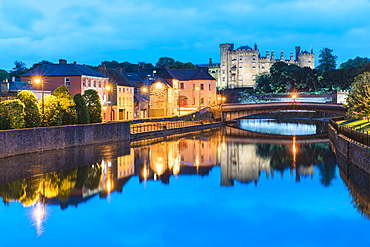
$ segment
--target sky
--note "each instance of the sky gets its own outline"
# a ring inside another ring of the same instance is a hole
[[[0,69],[11,70],[14,66],[14,61],[22,61],[29,67],[43,59],[55,63],[62,58],[68,61],[97,66],[103,61],[112,61],[135,63],[139,62],[156,63],[160,57],[166,56],[182,62],[191,62],[195,64],[208,63],[210,58],[219,63],[219,44],[224,43],[233,43],[236,47],[257,44],[262,56],[267,50],[275,52],[276,57],[282,49],[287,60],[296,45],[308,51],[312,48],[316,55],[316,66],[320,50],[326,47],[334,50],[333,54],[338,56],[337,65],[357,56],[370,58],[370,19],[368,15],[370,8],[370,0],[258,0],[230,0],[226,1],[216,0],[129,0],[62,0],[18,0],[14,1],[0,0]]]

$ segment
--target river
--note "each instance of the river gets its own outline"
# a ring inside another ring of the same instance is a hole
[[[344,176],[337,165],[337,160],[321,123],[311,121],[302,123],[261,119],[240,120],[238,128],[227,127],[157,139],[131,143],[117,143],[60,150],[1,159],[0,176],[0,195],[4,203],[0,208],[0,229],[3,246],[208,246],[369,246],[368,230],[370,226],[368,205],[369,187],[366,182],[364,187]],[[361,181],[369,181],[367,174],[361,174]]]

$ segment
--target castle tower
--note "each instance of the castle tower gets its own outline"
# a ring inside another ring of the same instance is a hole
[[[234,48],[234,44],[224,43],[226,44],[220,44],[220,83],[219,87],[223,88],[227,88],[228,87],[228,83],[231,79],[230,74],[230,61],[231,63],[229,56],[231,52],[232,52]]]
[[[308,67],[312,69],[316,68],[315,67],[314,61],[315,55],[313,52],[313,50],[310,51],[312,52],[302,51],[298,56],[298,62],[300,67]]]

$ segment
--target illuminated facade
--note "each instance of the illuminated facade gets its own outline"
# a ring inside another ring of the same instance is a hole
[[[226,43],[224,44],[220,44],[220,83],[217,87],[224,88],[231,88],[256,87],[256,76],[264,72],[269,72],[271,66],[276,62],[283,62],[297,65],[301,67],[309,67],[313,69],[315,67],[314,62],[315,55],[313,52],[301,51],[299,46],[296,47],[295,59],[292,51],[289,60],[285,60],[283,51],[281,51],[279,59],[275,59],[274,51],[271,51],[271,55],[268,50],[265,57],[262,57],[256,45],[252,48],[248,46],[242,46],[234,50],[234,44]]]

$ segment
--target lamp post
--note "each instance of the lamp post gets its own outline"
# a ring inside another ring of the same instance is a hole
[[[293,103],[295,103],[297,96],[297,94],[295,93],[292,94]]]
[[[144,86],[140,88],[141,93],[144,94],[148,94],[148,108],[147,117],[149,117],[150,107],[150,101],[149,88],[145,86]]]
[[[42,95],[42,126],[46,125],[45,124],[45,120],[44,122],[45,119],[44,117],[45,113],[44,100],[44,83],[43,79],[40,79],[38,78],[34,80],[36,84],[37,84],[41,83]]]
[[[110,109],[109,116],[110,114],[109,118],[111,122],[112,120],[112,106],[111,101],[109,105],[109,93],[111,89],[111,86],[109,85],[107,85],[105,89],[106,89],[107,93],[107,99],[108,107],[110,104]]]

